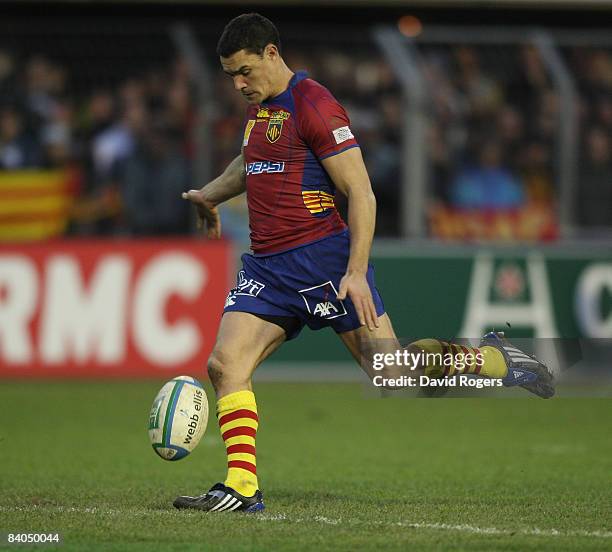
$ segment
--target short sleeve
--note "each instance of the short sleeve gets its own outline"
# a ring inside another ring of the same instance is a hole
[[[300,134],[317,158],[322,159],[342,152],[349,148],[359,146],[351,130],[348,115],[344,109],[330,93],[318,95],[314,100],[304,96],[300,99],[301,108],[298,112]]]

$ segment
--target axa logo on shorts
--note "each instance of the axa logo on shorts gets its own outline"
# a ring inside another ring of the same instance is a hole
[[[268,161],[258,161],[246,164],[246,175],[255,175],[267,173],[280,173],[284,172],[285,164],[284,162]]]
[[[326,317],[333,313],[337,313],[338,309],[334,306],[332,302],[326,301],[328,302],[324,302],[318,303],[315,307],[313,314],[318,315],[325,318]]]
[[[311,315],[327,319],[333,319],[347,314],[343,301],[337,300],[337,289],[330,280],[321,284],[306,289],[298,290],[303,299],[307,310]]]

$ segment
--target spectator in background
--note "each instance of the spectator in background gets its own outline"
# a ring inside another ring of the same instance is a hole
[[[51,120],[58,101],[65,93],[67,78],[65,69],[41,56],[34,56],[27,61],[25,68],[25,87],[23,99],[28,117],[27,125],[32,128],[38,128]]]
[[[525,138],[524,125],[524,120],[521,112],[510,105],[503,105],[497,114],[496,123],[496,135],[500,142],[500,144],[509,168],[514,171],[518,169],[521,153],[524,143]]]
[[[440,201],[445,204],[450,204],[450,186],[452,173],[451,164],[451,150],[449,142],[443,134],[440,126],[435,124],[430,124],[427,130],[427,143],[430,165],[429,169],[430,173],[430,178],[434,195],[434,202]]]
[[[594,121],[606,129],[607,132],[612,134],[612,86],[609,92],[598,99],[594,116]]]
[[[517,109],[522,110],[527,121],[532,120],[539,110],[540,96],[552,87],[549,75],[537,48],[531,45],[524,45],[519,48],[515,68],[511,71],[512,76],[506,88],[506,98]]]
[[[597,49],[590,52],[590,54],[587,59],[585,77],[585,91],[590,100],[594,100],[598,97],[602,97],[608,95],[612,92],[612,57],[611,53],[604,50]]]
[[[376,231],[378,236],[393,236],[399,234],[399,218],[397,214],[398,199],[401,193],[401,178],[400,155],[402,111],[402,104],[397,95],[385,94],[374,104],[378,109],[370,113],[363,111],[354,116],[353,112],[349,112],[352,127],[358,132],[365,162],[376,193],[379,214]],[[336,199],[337,205],[341,213],[345,217],[346,199],[342,194],[337,194]]]
[[[100,180],[104,180],[109,168],[109,157],[105,148],[101,146],[99,139],[114,123],[116,114],[115,99],[111,91],[105,90],[98,90],[93,93],[88,102],[85,126],[84,140],[86,145],[90,179],[93,188]]]
[[[13,56],[8,52],[0,49],[0,104],[14,104],[18,99],[17,87],[15,80],[15,62]]]
[[[547,205],[552,206],[554,202],[554,194],[553,179],[551,167],[551,151],[546,142],[538,139],[533,139],[528,141],[519,158],[519,172],[524,185],[527,201],[531,204]]]
[[[114,95],[108,90],[98,89],[88,99],[80,136],[80,154],[84,175],[84,184],[81,195],[74,207],[70,232],[79,235],[114,235],[118,229],[118,216],[120,209],[117,175],[118,164],[122,151],[128,148],[127,139],[119,132],[114,134],[113,129],[117,112]]]
[[[7,170],[14,170],[38,166],[40,162],[40,153],[38,145],[35,139],[25,130],[23,119],[20,113],[15,108],[5,107],[0,113],[0,168]]]
[[[552,90],[545,90],[539,97],[539,107],[537,112],[531,122],[530,133],[538,136],[549,143],[553,143],[559,127],[560,109],[560,100],[558,94]]]
[[[125,108],[122,118],[109,124],[105,129],[100,131],[92,140],[93,176],[95,184],[103,186],[116,179],[117,170],[121,163],[131,155],[134,150],[136,137],[144,127],[144,122],[147,116],[145,107],[141,104],[134,103]]]
[[[123,207],[123,215],[128,232],[133,235],[153,235],[158,236],[184,234],[189,231],[189,204],[181,199],[181,193],[191,186],[191,176],[188,162],[175,138],[167,126],[158,126],[152,128],[141,136],[133,152],[126,161],[122,173],[121,191]]]
[[[595,227],[612,226],[612,156],[611,152],[612,144],[610,133],[601,127],[593,127],[587,130],[585,151],[582,157],[577,203],[577,221],[579,225],[586,227]]]
[[[41,128],[39,132],[39,141],[43,150],[44,166],[48,168],[60,168],[65,166],[72,160],[73,152],[72,131],[73,133],[73,108],[70,102],[66,100],[59,100],[55,105],[50,115],[49,119]]]
[[[177,80],[170,85],[167,91],[166,98],[166,108],[164,117],[165,121],[175,138],[181,145],[181,151],[188,159],[192,159],[196,156],[195,147],[192,141],[195,121],[195,116],[190,88],[188,82],[181,80]]]
[[[500,83],[483,71],[481,67],[479,58],[475,49],[468,46],[462,46],[455,49],[456,72],[456,85],[463,97],[467,114],[476,120],[496,111],[500,105],[503,98]]]
[[[461,170],[451,185],[451,201],[453,206],[458,208],[467,209],[499,210],[518,208],[524,204],[525,196],[520,182],[502,162],[502,151],[499,142],[489,140],[481,144],[478,150],[476,163]]]

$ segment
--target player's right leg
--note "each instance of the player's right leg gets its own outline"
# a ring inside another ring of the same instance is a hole
[[[217,397],[217,415],[222,436],[225,442],[228,461],[228,470],[225,482],[216,484],[207,492],[199,496],[180,496],[174,502],[174,507],[195,509],[205,511],[258,511],[264,508],[256,473],[256,458],[255,439],[258,426],[257,408],[251,382],[252,375],[258,365],[287,339],[285,330],[276,324],[246,312],[226,312],[222,318],[215,345],[208,362],[208,372]]]
[[[395,335],[391,322],[387,314],[379,316],[379,326],[372,331],[364,326],[338,334],[359,364],[372,380],[379,375],[383,382],[399,381],[402,376],[422,375],[438,379],[460,373],[476,375],[501,380],[504,386],[510,387],[518,385],[543,398],[551,398],[555,392],[552,374],[545,365],[534,357],[521,351],[506,341],[502,332],[492,332],[484,336],[478,348],[434,339],[423,339],[410,343],[405,349],[415,358],[423,359],[412,370],[408,367],[392,364],[376,370],[373,365],[372,359],[375,353],[393,358],[397,350],[402,350]],[[425,396],[443,396],[449,388],[443,386],[421,387],[421,394]],[[390,390],[399,389],[391,383],[383,383],[383,387]]]

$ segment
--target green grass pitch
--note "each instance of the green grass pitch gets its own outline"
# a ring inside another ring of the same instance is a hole
[[[260,515],[230,514],[212,515],[174,510],[171,504],[176,495],[202,492],[225,475],[225,454],[214,416],[203,440],[191,456],[177,463],[165,462],[153,453],[146,432],[149,407],[162,382],[3,382],[0,386],[0,532],[62,532],[64,540],[61,550],[262,550],[471,550],[612,550],[612,477],[611,404],[609,399],[396,399],[372,399],[359,384],[314,384],[262,383],[256,386],[260,417],[258,440],[258,471],[268,509]]]

